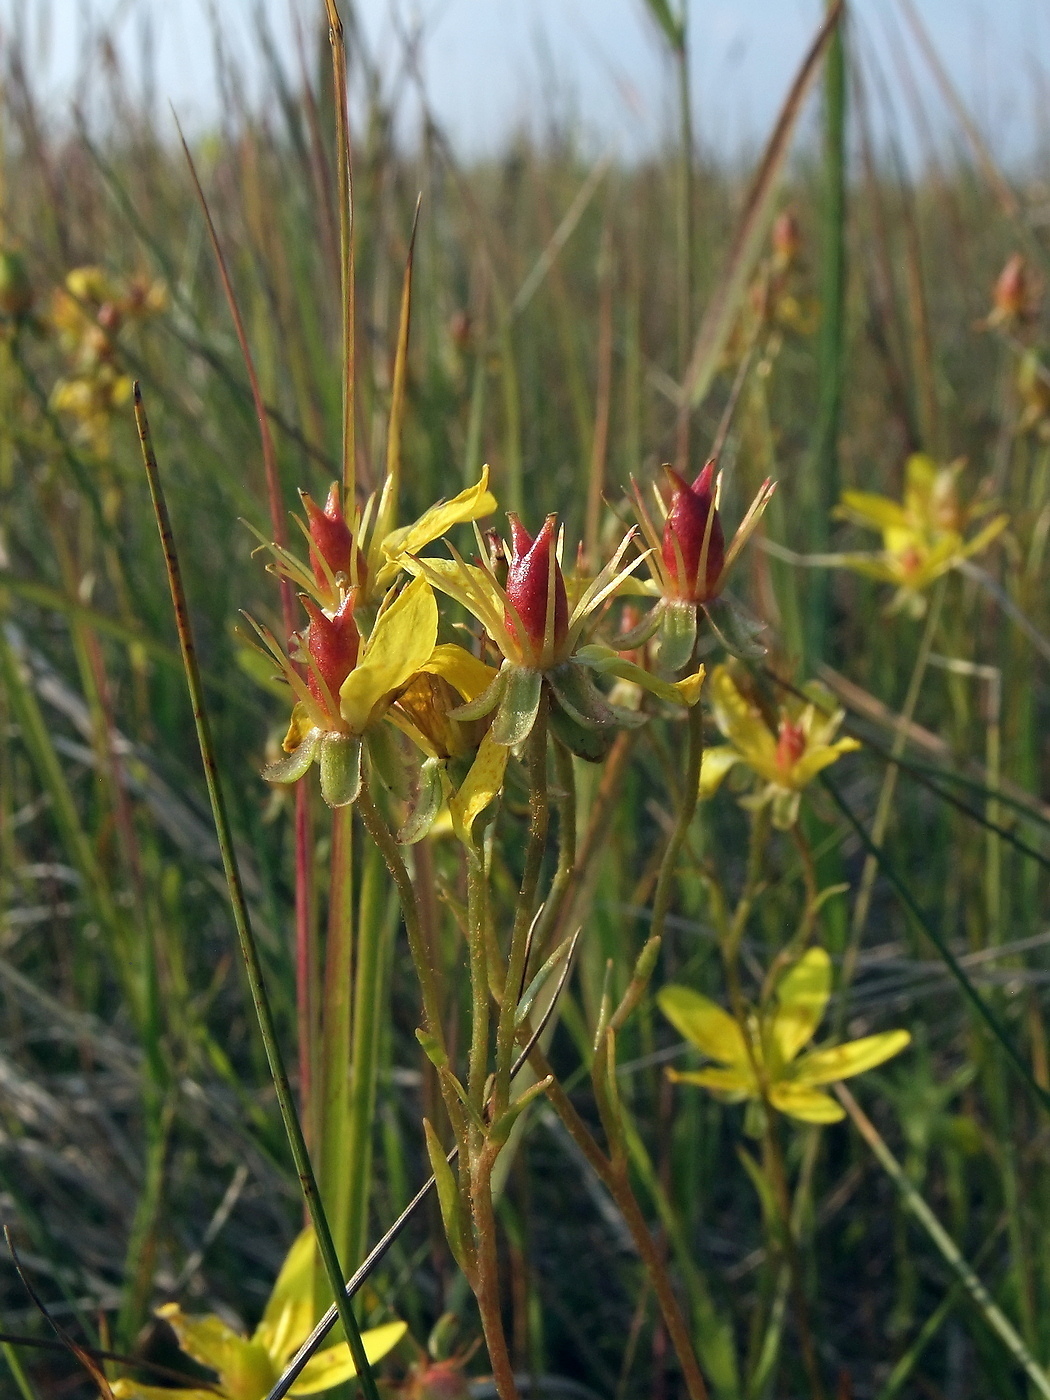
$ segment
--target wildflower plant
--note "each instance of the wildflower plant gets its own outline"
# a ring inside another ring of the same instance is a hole
[[[840,561],[857,572],[897,587],[889,611],[903,610],[913,616],[922,616],[926,608],[926,594],[933,583],[966,560],[983,552],[1005,529],[1009,518],[1000,512],[971,533],[966,533],[992,509],[989,501],[964,502],[959,495],[958,478],[964,464],[961,460],[941,467],[926,454],[914,453],[906,461],[904,494],[901,502],[874,493],[851,490],[844,492],[837,513],[839,517],[883,535],[883,551],[878,554],[848,554]]]

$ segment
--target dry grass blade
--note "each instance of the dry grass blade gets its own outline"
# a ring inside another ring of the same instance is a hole
[[[386,471],[387,491],[386,501],[390,525],[396,519],[401,477],[401,447],[403,420],[405,410],[412,300],[412,279],[416,241],[422,196],[418,195],[416,202],[409,246],[403,278],[398,335],[395,358],[387,443]],[[390,527],[386,521],[378,521],[377,529],[381,536]]]
[[[249,379],[254,408],[260,433],[271,526],[275,542],[283,548],[287,543],[287,532],[274,444],[265,403],[227,265],[206,198],[186,139],[176,117],[180,140],[199,204],[205,219],[210,241],[233,322],[239,346]],[[284,624],[289,635],[295,630],[294,596],[290,582],[282,577],[280,581]]]
[[[830,10],[805,56],[786,99],[755,176],[716,291],[703,316],[680,393],[680,437],[691,411],[702,401],[713,379],[718,361],[731,332],[743,291],[759,255],[772,212],[773,197],[783,170],[796,123],[831,38],[843,14],[840,0]]]

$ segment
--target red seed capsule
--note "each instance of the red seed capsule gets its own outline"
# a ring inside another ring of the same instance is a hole
[[[527,532],[516,515],[510,514],[512,553],[509,564],[505,591],[519,618],[526,635],[517,639],[525,649],[533,652],[535,660],[550,663],[565,641],[568,630],[568,605],[563,575],[557,559],[553,557],[553,599],[549,600],[550,581],[557,515],[549,514],[534,540]],[[549,655],[543,655],[547,630],[549,601],[553,602],[553,621],[550,631],[551,650]],[[507,624],[512,632],[518,631],[513,616],[508,610]]]
[[[308,493],[301,493],[306,512],[311,544],[310,555],[315,578],[322,588],[327,588],[329,583],[322,561],[327,564],[333,575],[343,574],[350,578],[352,553],[354,546],[352,534],[343,514],[338,483],[332,483],[323,511]]]
[[[360,643],[360,636],[354,617],[354,594],[346,595],[335,615],[329,618],[308,595],[301,595],[303,604],[311,619],[305,638],[306,649],[316,668],[311,667],[307,679],[310,690],[316,700],[327,709],[328,703],[318,679],[323,680],[330,693],[332,702],[337,706],[340,686],[356,665]]]
[[[691,486],[671,468],[666,469],[675,487],[663,532],[662,555],[664,564],[672,584],[671,595],[693,602],[703,602],[715,596],[725,557],[724,535],[714,500],[713,487],[715,464],[714,460],[708,462]]]

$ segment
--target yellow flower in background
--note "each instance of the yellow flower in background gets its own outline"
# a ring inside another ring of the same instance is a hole
[[[216,1315],[188,1316],[173,1302],[158,1309],[156,1314],[172,1327],[184,1354],[218,1374],[218,1389],[201,1387],[172,1388],[148,1385],[125,1379],[113,1383],[115,1400],[215,1400],[216,1393],[224,1400],[262,1400],[280,1377],[285,1365],[311,1331],[314,1321],[313,1299],[314,1235],[309,1228],[298,1237],[285,1260],[258,1327],[250,1337],[238,1334]],[[350,1380],[358,1373],[347,1343],[343,1341],[318,1352],[307,1364],[289,1392],[293,1396],[314,1395]],[[399,1320],[363,1332],[362,1338],[369,1363],[377,1362],[399,1343],[408,1328]]]
[[[984,550],[1005,528],[1009,518],[1004,514],[997,515],[967,540],[964,531],[990,508],[988,502],[961,503],[957,485],[962,460],[940,468],[929,456],[919,453],[907,458],[904,496],[900,502],[881,495],[860,491],[844,491],[836,514],[864,528],[880,531],[884,539],[882,554],[847,554],[841,561],[853,570],[898,587],[890,611],[904,608],[917,617],[925,610],[924,592],[936,580],[964,560]]]
[[[831,987],[831,962],[824,948],[811,948],[786,971],[777,984],[772,1006],[750,1015],[746,1032],[733,1017],[710,999],[684,986],[668,985],[656,995],[661,1010],[678,1032],[717,1065],[694,1071],[666,1071],[673,1081],[702,1086],[728,1102],[762,1098],[782,1113],[808,1123],[829,1123],[841,1120],[845,1112],[822,1087],[875,1067],[903,1050],[911,1040],[908,1030],[887,1031],[832,1047],[800,1053],[814,1035],[826,1009]]]
[[[771,804],[773,825],[786,831],[796,821],[802,792],[814,777],[842,754],[859,748],[858,740],[848,737],[834,739],[845,715],[828,693],[816,685],[808,688],[814,698],[806,702],[793,698],[780,707],[778,732],[774,735],[761,712],[739,689],[728,666],[720,665],[712,673],[708,691],[713,715],[728,744],[704,749],[700,779],[700,799],[710,798],[734,765],[745,764],[764,784],[743,801],[752,808]]]

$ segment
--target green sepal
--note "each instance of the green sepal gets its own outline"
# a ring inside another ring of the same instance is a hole
[[[716,637],[730,654],[742,660],[758,660],[766,655],[767,648],[755,639],[765,629],[766,624],[750,615],[738,602],[727,595],[723,595],[704,604],[704,611]]]
[[[427,1150],[435,1180],[442,1220],[449,1246],[458,1265],[468,1278],[471,1274],[469,1221],[465,1217],[455,1177],[447,1160],[446,1155],[429,1120],[424,1118],[423,1122]]]
[[[389,724],[380,724],[369,727],[365,741],[371,765],[386,788],[398,798],[407,799],[409,791],[408,773],[404,756],[398,742],[397,731]]]
[[[540,671],[532,668],[513,666],[500,673],[505,677],[503,694],[490,733],[493,742],[509,748],[522,742],[532,730],[539,708],[543,676]]]
[[[743,1146],[737,1145],[737,1154],[758,1195],[765,1227],[776,1235],[782,1235],[782,1225],[772,1184],[766,1172]]]
[[[489,1142],[501,1147],[507,1142],[516,1121],[533,1100],[546,1091],[553,1081],[553,1075],[549,1075],[524,1091],[518,1100],[511,1104],[505,1112],[489,1129]]]
[[[569,661],[549,672],[547,678],[556,701],[574,723],[585,728],[613,727],[617,724],[616,714],[605,698],[590,679],[583,667],[573,661]]]
[[[692,662],[697,636],[697,608],[694,603],[684,600],[666,600],[660,623],[658,640],[657,663],[663,672],[676,675]]]
[[[556,704],[551,707],[549,718],[551,728],[557,739],[577,757],[593,763],[602,762],[607,756],[615,739],[615,731],[610,729],[585,728],[574,722],[560,705]]]
[[[261,775],[265,781],[272,783],[289,784],[296,782],[304,775],[316,757],[318,748],[322,740],[323,730],[315,729],[309,732],[304,740],[285,758],[267,766],[262,770]]]
[[[319,758],[321,791],[324,800],[332,809],[352,804],[360,793],[362,778],[362,740],[356,737],[330,733],[321,738]]]
[[[622,633],[617,633],[614,639],[617,651],[630,651],[642,646],[654,636],[660,626],[665,604],[661,599],[634,628]]]
[[[446,798],[446,790],[449,785],[444,761],[437,758],[427,758],[419,770],[417,791],[396,839],[403,845],[414,845],[428,833]]]
[[[480,719],[490,714],[502,700],[510,671],[514,668],[506,660],[494,679],[483,692],[472,701],[463,704],[450,711],[451,717],[458,720],[465,721]]]

